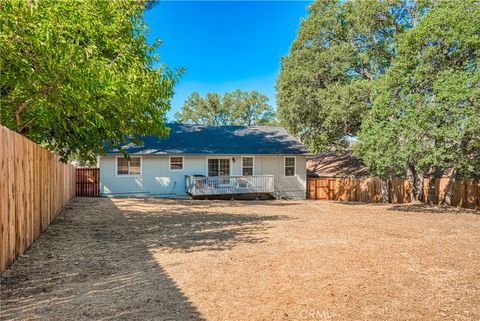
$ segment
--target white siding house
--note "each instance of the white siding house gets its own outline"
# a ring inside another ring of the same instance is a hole
[[[202,126],[172,124],[170,136],[166,138],[146,138],[144,146],[124,146],[130,157],[126,158],[116,150],[109,151],[107,155],[99,158],[100,176],[100,193],[105,196],[146,195],[162,197],[195,196],[197,192],[208,192],[212,195],[266,192],[289,198],[306,198],[306,157],[308,153],[301,144],[279,127]],[[188,177],[193,180],[204,180],[192,183],[187,181]],[[196,186],[193,192],[192,185]],[[246,188],[248,183],[251,188]],[[222,191],[217,187],[222,186]]]

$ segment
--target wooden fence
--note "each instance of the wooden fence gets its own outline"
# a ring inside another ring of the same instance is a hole
[[[307,199],[322,200],[353,201],[369,203],[377,203],[381,201],[381,185],[379,179],[371,178],[307,178]],[[453,185],[452,205],[470,208],[479,207],[480,183],[475,183],[470,180],[466,181],[458,181]],[[410,188],[407,180],[399,178],[394,178],[389,185],[389,190],[392,203],[397,204],[410,202]],[[441,203],[444,199],[446,187],[448,183],[448,178],[435,179],[436,189],[435,204]],[[429,179],[424,179],[424,183],[423,187],[424,191],[425,199],[428,199],[428,193]]]
[[[75,194],[75,168],[71,165],[67,165],[59,162],[59,157],[22,136],[0,125],[0,272],[2,272],[38,238],[41,232],[45,230],[66,204]]]
[[[100,172],[99,168],[76,168],[76,196],[83,197],[99,197],[99,176]]]

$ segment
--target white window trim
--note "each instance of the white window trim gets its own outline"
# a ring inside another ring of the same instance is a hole
[[[184,156],[169,156],[169,171],[172,172],[180,172],[185,170],[185,160]],[[182,169],[172,169],[171,166],[171,158],[173,157],[178,158],[182,158]]]
[[[232,158],[230,157],[206,157],[206,167],[205,176],[209,177],[208,174],[208,160],[211,159],[228,159],[229,161],[229,175],[227,176],[232,176]]]
[[[284,156],[284,161],[283,172],[283,176],[286,177],[293,177],[297,176],[296,171],[296,157],[294,156]],[[294,166],[293,164],[294,171],[294,175],[286,175],[286,159],[289,158],[293,158],[294,160]]]
[[[116,156],[115,159],[115,176],[118,177],[142,177],[143,173],[143,157],[141,156],[130,156],[133,157],[138,157],[140,160],[140,174],[118,174],[118,158],[126,158],[123,156]],[[130,164],[129,166],[129,172],[130,170]]]
[[[252,176],[255,176],[255,157],[253,156],[244,155],[246,156],[241,156],[241,176],[246,176],[243,173],[243,159],[246,158],[252,158]]]

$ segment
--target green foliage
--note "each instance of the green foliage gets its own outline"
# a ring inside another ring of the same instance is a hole
[[[478,68],[480,55],[480,7],[475,0],[441,1],[428,11],[416,27],[409,30],[399,37],[396,45],[397,55],[387,73],[376,82],[373,106],[363,123],[358,137],[360,142],[356,147],[356,151],[375,174],[381,176],[404,172],[405,167],[413,167],[419,172],[424,172],[431,166],[456,169],[464,176],[480,176],[480,158],[475,158],[480,149],[480,73]]]
[[[282,59],[281,70],[277,83],[277,102],[280,121],[292,132],[300,137],[313,151],[340,150],[346,147],[349,137],[356,135],[371,104],[371,94],[373,82],[385,72],[395,54],[394,41],[396,36],[412,26],[425,10],[429,1],[418,1],[414,2],[398,0],[388,1],[365,0],[359,1],[319,0],[310,5],[308,17],[302,22],[288,56]]]
[[[5,0],[0,2],[1,18],[0,35],[1,101],[0,120],[2,124],[18,132],[60,154],[64,161],[73,158],[92,160],[97,153],[102,153],[104,144],[115,146],[125,143],[127,136],[152,134],[165,135],[169,132],[164,123],[164,119],[178,74],[169,70],[164,66],[153,68],[158,59],[154,52],[159,43],[148,45],[146,39],[147,28],[143,21],[143,10],[148,1],[80,1],[72,0],[58,1],[52,0],[30,1]]]
[[[209,125],[242,125],[246,126],[265,125],[273,125],[276,123],[275,114],[271,106],[269,106],[267,97],[255,91],[242,91],[238,89],[233,92],[224,94],[223,96],[217,93],[207,93],[206,97],[202,97],[196,92],[192,93],[186,100],[181,110],[175,114],[175,120],[180,123],[189,123]]]
[[[394,175],[404,176],[407,168],[414,173],[424,173],[429,169],[437,167],[455,169],[464,176],[480,176],[480,162],[478,157],[480,146],[480,76],[478,72],[480,40],[480,7],[476,0],[430,1],[384,1],[366,0],[358,1],[320,0],[310,5],[308,17],[302,22],[288,56],[283,58],[280,75],[277,82],[277,100],[280,120],[293,133],[301,136],[313,151],[344,149],[350,137],[358,138],[354,149],[375,175],[385,178]]]

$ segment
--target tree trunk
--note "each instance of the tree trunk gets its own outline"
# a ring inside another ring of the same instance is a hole
[[[415,199],[415,194],[416,196],[415,189],[415,176],[413,170],[409,167],[407,167],[406,170],[406,177],[409,184],[410,189],[409,187],[410,202],[413,202]]]
[[[457,169],[453,169],[449,178],[449,180],[445,189],[445,192],[444,197],[442,203],[443,206],[445,204],[451,207],[452,203],[453,188],[455,185],[457,173]]]
[[[415,183],[416,189],[415,202],[417,203],[421,203],[424,199],[423,184],[424,178],[423,173],[416,172],[415,177]]]
[[[432,165],[429,170],[429,174],[428,193],[428,204],[431,205],[435,205],[436,197],[436,182],[435,173],[437,169],[438,168],[434,165]]]
[[[407,172],[407,179],[409,182],[410,186],[410,190],[411,202],[414,203],[421,203],[423,199],[423,173],[421,173],[417,172],[417,171],[413,165],[409,165],[406,170]]]
[[[21,128],[22,130],[22,122],[21,115],[24,110],[28,107],[28,100],[27,100],[16,107],[15,112],[15,117],[17,128],[16,130],[18,133]]]
[[[480,186],[478,186],[479,181],[480,180],[476,179],[474,180],[474,184],[477,184],[477,209],[480,210]]]
[[[389,187],[390,179],[381,178],[381,196],[382,203],[390,203],[390,196]]]

